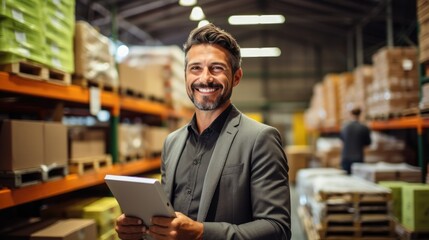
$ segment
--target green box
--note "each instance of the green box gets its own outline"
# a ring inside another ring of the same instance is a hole
[[[88,205],[83,208],[83,218],[89,219],[93,219],[96,221],[99,234],[103,234],[107,231],[111,230],[114,226],[117,217],[121,215],[121,210],[119,205],[114,197],[104,197]]]
[[[381,187],[382,186],[391,190],[392,201],[391,208],[394,217],[400,222],[402,221],[402,189],[404,185],[409,184],[409,183],[401,181],[381,181],[378,183]]]
[[[75,16],[74,7],[70,9],[64,8],[59,8],[51,2],[50,0],[48,5],[47,3],[43,9],[44,13],[45,16],[54,17],[62,22],[68,28],[74,30],[75,18]]]
[[[34,30],[38,30],[42,29],[42,6],[40,0],[0,0],[0,17],[7,18],[13,20],[29,28]]]
[[[28,44],[35,46],[37,48],[44,46],[45,42],[45,37],[42,31],[29,29],[15,21],[10,19],[0,19],[0,38],[4,40],[9,40],[13,39],[19,43]]]
[[[22,47],[16,47],[7,49],[10,50],[5,52],[0,51],[0,64],[14,63],[17,62],[27,60],[27,59],[44,65],[46,64],[46,56],[43,51],[38,51],[31,48],[27,48],[20,46]],[[5,43],[3,43],[0,39],[0,46]]]
[[[402,224],[408,229],[414,231],[429,231],[429,184],[410,184],[403,185],[402,192]]]
[[[74,71],[74,56],[72,52],[63,52],[65,53],[55,54],[47,54],[46,60],[46,64],[51,68],[63,71],[67,73],[73,73]]]

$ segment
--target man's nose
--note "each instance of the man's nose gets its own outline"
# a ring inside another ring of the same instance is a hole
[[[208,67],[204,67],[201,75],[201,81],[208,82],[213,82],[213,80],[214,80],[209,68]]]

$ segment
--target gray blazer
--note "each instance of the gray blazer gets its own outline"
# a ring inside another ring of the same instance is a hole
[[[282,147],[280,135],[275,128],[257,122],[240,113],[234,106],[220,134],[207,170],[199,206],[198,220],[204,224],[204,239],[267,239],[291,239],[290,194],[288,180],[288,167],[286,157]],[[165,141],[162,156],[161,172],[163,185],[168,195],[172,201],[175,171],[188,135],[188,130],[185,126],[170,134]]]

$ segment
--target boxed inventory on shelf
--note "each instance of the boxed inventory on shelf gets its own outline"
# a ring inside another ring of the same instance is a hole
[[[106,139],[107,135],[105,129],[95,129],[88,127],[78,127],[70,126],[68,132],[69,130],[69,149],[70,147],[69,153],[70,159],[99,156],[105,155],[106,151]]]
[[[295,183],[296,179],[296,175],[299,170],[301,169],[308,168],[310,164],[310,160],[312,159],[313,153],[310,148],[309,146],[301,146],[296,145],[292,146],[287,146],[285,150],[287,156],[289,167],[289,181],[293,183]]]
[[[137,46],[131,47],[128,55],[119,65],[119,72],[121,89],[137,93],[149,98],[160,99],[169,105],[174,105],[172,107],[189,106],[184,85],[184,54],[182,50],[175,46],[164,46],[148,47]]]
[[[115,62],[109,48],[109,39],[105,36],[101,34],[93,27],[89,23],[82,21],[77,21],[75,27],[74,47],[75,73],[75,78],[80,79],[84,79],[88,81],[92,81],[112,87],[118,87],[118,74],[115,66]]]
[[[121,162],[125,162],[128,159],[143,157],[144,155],[144,147],[143,130],[144,126],[141,124],[131,124],[123,123],[119,125],[118,134],[119,158]]]
[[[42,28],[42,23],[41,21],[43,16],[41,12],[42,8],[42,1],[36,0],[0,0],[0,22],[2,17],[10,18],[17,22],[21,23],[23,25],[34,30],[40,31]]]
[[[47,53],[47,63],[50,67],[64,71],[68,73],[73,73],[74,71],[73,37],[75,28],[75,17],[74,9],[75,11],[74,1],[66,1],[44,1],[42,12],[44,16],[43,21],[45,33],[45,42],[46,44],[45,49]]]
[[[11,57],[8,58],[9,54],[15,55],[17,59],[29,59],[42,64],[46,63],[46,54],[41,50],[44,45],[44,38],[41,32],[26,27],[12,20],[8,19],[0,19],[0,64],[10,63]]]
[[[416,167],[405,163],[399,163],[395,164],[391,163],[380,162],[376,163],[354,163],[352,166],[352,175],[374,182],[385,181],[395,181],[416,182],[421,182],[421,171],[420,167]]]
[[[374,76],[373,83],[367,87],[368,95],[367,103],[369,107],[368,112],[371,117],[376,117],[381,115],[400,114],[405,110],[413,107],[417,107],[419,99],[418,89],[419,85],[418,76],[418,72],[417,49],[413,47],[388,47],[378,50],[373,56],[373,67]]]
[[[338,96],[339,95],[338,90],[338,84],[340,80],[340,75],[338,74],[329,74],[325,76],[323,80],[325,105],[326,113],[326,117],[323,123],[324,128],[325,127],[336,127],[339,123],[339,116],[340,112],[339,108],[340,104]]]
[[[43,140],[44,136],[43,130],[43,122],[38,121],[16,120],[3,120],[1,124],[0,135],[0,154],[2,161],[0,161],[0,171],[9,171],[38,168],[44,163],[44,144]]]
[[[3,159],[0,162],[0,184],[10,187],[20,187],[50,180],[67,175],[68,171],[67,128],[60,123],[25,120],[3,120],[0,129],[0,157]]]
[[[67,131],[67,127],[61,123],[49,122],[44,122],[43,125],[44,129],[43,133],[44,133],[43,139],[44,147],[44,159],[43,163],[47,166],[54,165],[67,165],[68,161],[68,146]]]

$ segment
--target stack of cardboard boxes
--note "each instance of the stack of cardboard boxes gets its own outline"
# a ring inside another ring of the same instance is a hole
[[[418,91],[419,87],[418,71],[417,52],[417,48],[407,47],[402,47],[390,48],[386,47],[379,50],[373,57],[373,68],[374,78],[372,83],[367,87],[368,97],[367,101],[368,109],[368,115],[372,118],[381,117],[388,117],[392,115],[402,115],[403,111],[418,106],[419,99],[419,95]]]
[[[419,25],[419,60],[423,67],[423,73],[425,76],[429,76],[429,0],[417,0],[417,14]],[[420,108],[425,109],[425,110],[429,109],[429,83],[425,83],[422,87],[421,95]]]
[[[86,22],[82,21],[77,21],[75,26],[74,47],[75,62],[74,83],[85,86],[90,82],[97,84],[99,86],[104,86],[116,89],[118,88],[118,75],[113,55],[110,51],[110,43],[107,37],[99,33],[96,29]]]
[[[0,127],[0,154],[2,161],[0,161],[0,185],[11,187],[22,187],[28,185],[36,184],[41,182],[51,180],[58,177],[65,177],[68,173],[67,128],[60,123],[36,121],[24,120],[2,120]]]

